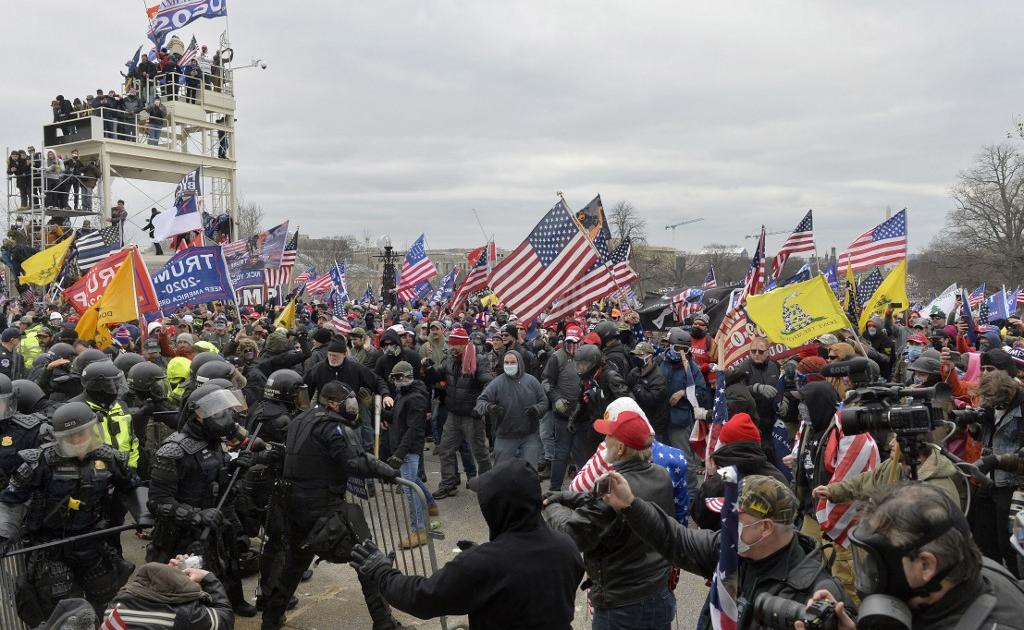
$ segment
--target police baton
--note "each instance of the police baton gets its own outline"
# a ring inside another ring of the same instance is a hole
[[[243,470],[240,468],[236,468],[227,486],[221,496],[216,506],[218,513],[222,509],[232,489]],[[254,431],[249,437],[249,441],[242,452],[251,452],[252,447],[262,427],[263,423],[261,420],[257,425]],[[199,538],[199,542],[204,542],[208,539],[212,528],[206,525],[202,531]]]
[[[125,524],[91,532],[81,534],[58,540],[18,549],[5,552],[2,557],[4,558],[27,554],[39,550],[49,548],[92,538],[121,532],[142,527],[140,524]]]

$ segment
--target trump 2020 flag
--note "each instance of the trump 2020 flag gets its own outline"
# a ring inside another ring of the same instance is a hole
[[[167,239],[175,235],[203,229],[203,225],[201,209],[202,183],[201,166],[187,174],[178,185],[176,189],[173,207],[154,216],[152,220],[154,227],[154,240],[158,241]]]
[[[363,305],[371,304],[375,301],[375,297],[371,286],[369,281],[363,294],[359,300],[359,303]]]
[[[340,263],[336,261],[333,267],[330,271],[329,275],[333,283],[335,300],[343,304],[349,300],[345,272],[345,260]]]
[[[454,292],[454,285],[456,277],[458,273],[458,267],[455,267],[447,274],[443,278],[429,300],[430,304],[434,305],[447,302],[452,296]]]
[[[709,597],[709,604],[712,627],[716,630],[736,630],[738,621],[737,592],[738,561],[738,513],[739,485],[738,472],[733,466],[719,472],[724,480],[724,492],[721,514],[721,527],[719,541],[719,558],[717,567],[713,577]]]
[[[226,0],[162,0],[156,10],[150,17],[150,24],[146,35],[158,48],[162,46],[167,35],[174,31],[183,27],[197,19],[223,17],[227,15]]]
[[[169,313],[184,305],[204,303],[219,300],[233,300],[235,293],[220,246],[203,246],[189,248],[174,255],[152,278],[161,310],[165,313]]]

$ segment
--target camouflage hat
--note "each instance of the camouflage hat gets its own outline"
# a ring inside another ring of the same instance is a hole
[[[772,477],[760,475],[752,475],[743,478],[741,491],[738,503],[740,511],[762,519],[770,519],[781,524],[793,524],[797,514],[798,504],[796,497],[790,489],[780,481]]]
[[[400,361],[395,364],[390,373],[390,377],[393,379],[398,376],[409,378],[413,377],[413,369],[411,363],[404,361]]]
[[[277,354],[285,352],[288,348],[288,339],[285,333],[275,331],[268,336],[265,347],[267,351],[273,354]]]
[[[354,327],[349,334],[350,337],[356,336],[357,337],[365,337],[367,334],[366,330],[362,327]]]
[[[634,348],[631,352],[634,355],[644,355],[655,354],[655,351],[652,345],[648,342],[639,342]]]

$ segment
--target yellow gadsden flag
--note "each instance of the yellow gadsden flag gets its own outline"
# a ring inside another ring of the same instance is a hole
[[[274,326],[289,330],[294,326],[296,315],[296,302],[293,298],[285,307],[274,322]]]
[[[23,272],[19,279],[20,283],[25,284],[46,285],[52,283],[60,272],[71,246],[75,239],[74,234],[64,240],[33,255],[21,263]]]
[[[865,305],[861,313],[858,325],[860,331],[864,330],[867,322],[872,315],[883,313],[892,306],[894,314],[907,310],[909,302],[906,291],[906,281],[907,263],[905,259],[895,266],[889,273]]]
[[[760,327],[769,340],[791,347],[798,347],[819,336],[849,326],[848,320],[824,276],[818,275],[809,280],[785,286],[764,294],[747,296],[746,310],[748,318]]]
[[[85,312],[76,327],[76,331],[80,339],[95,340],[98,346],[102,348],[108,347],[113,342],[108,328],[109,324],[122,323],[138,319],[137,297],[135,290],[133,258],[129,256],[114,276],[95,305]]]

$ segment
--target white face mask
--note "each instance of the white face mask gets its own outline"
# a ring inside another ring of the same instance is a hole
[[[505,364],[504,366],[504,373],[509,376],[513,377],[518,375],[518,364],[510,365]]]
[[[764,521],[766,519],[762,519],[745,525],[741,522],[738,522],[737,544],[737,553],[741,554],[745,553],[754,546],[764,540],[763,537],[753,543],[746,543],[743,539],[743,532],[746,527],[750,527],[758,524]]]

